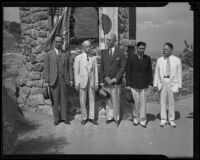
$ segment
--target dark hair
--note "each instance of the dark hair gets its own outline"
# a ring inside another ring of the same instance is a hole
[[[146,43],[141,41],[137,43],[137,47],[138,47],[142,45],[144,45],[146,48]]]
[[[59,34],[55,35],[55,36],[54,40],[56,37],[61,37],[63,41],[63,36]]]
[[[173,49],[173,44],[169,42],[167,42],[163,45],[165,46],[166,44],[169,48]]]

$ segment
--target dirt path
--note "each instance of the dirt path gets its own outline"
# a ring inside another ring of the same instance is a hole
[[[169,125],[164,128],[159,128],[159,120],[160,104],[156,103],[147,103],[147,114],[149,121],[146,129],[139,126],[133,126],[131,121],[127,120],[122,120],[122,121],[117,129],[115,123],[105,124],[105,117],[99,117],[99,126],[94,126],[93,124],[89,123],[83,126],[80,123],[80,117],[78,114],[75,119],[71,121],[71,125],[66,125],[62,122],[57,126],[53,126],[53,121],[52,116],[43,114],[38,114],[28,111],[23,111],[26,117],[31,123],[31,127],[29,127],[28,132],[22,133],[19,136],[15,148],[15,154],[156,154],[160,154],[172,157],[193,157],[193,94],[176,102],[176,118],[177,128],[171,128]]]

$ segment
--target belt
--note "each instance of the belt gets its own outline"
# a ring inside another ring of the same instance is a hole
[[[164,76],[164,78],[170,78],[170,76]]]

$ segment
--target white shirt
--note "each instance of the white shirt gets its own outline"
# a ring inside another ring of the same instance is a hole
[[[59,55],[59,50],[54,47],[55,49],[56,54]]]
[[[115,49],[115,47],[113,47],[111,48],[112,52],[112,56],[113,56]],[[109,54],[110,54],[110,53],[109,52]]]

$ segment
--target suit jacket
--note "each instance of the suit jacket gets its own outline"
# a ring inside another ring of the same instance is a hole
[[[122,80],[122,77],[124,73],[127,61],[124,54],[123,50],[119,49],[120,48],[115,47],[115,50],[112,56],[110,55],[109,54],[108,50],[102,50],[101,52],[101,56],[100,73],[100,83],[105,83],[105,77],[109,77],[110,79],[115,78],[116,78],[117,82],[117,84],[121,84]]]
[[[137,54],[135,54],[129,53],[128,58],[128,60],[126,70],[126,85],[131,87],[134,88],[141,89],[148,88],[149,85],[153,86],[153,81],[152,68],[151,59],[149,56],[145,55],[144,54],[142,60],[140,60]]]
[[[83,53],[79,55],[75,58],[74,65],[74,70],[75,86],[78,86],[80,83],[80,88],[86,88],[87,86],[88,80],[93,88],[97,85],[98,85],[98,68],[97,63],[96,56],[89,57],[89,62],[87,59],[87,55],[84,51]]]
[[[178,92],[178,88],[182,88],[182,67],[180,59],[177,57],[172,55],[169,57],[170,63],[170,83],[170,87],[173,92]],[[155,69],[154,82],[154,87],[158,87],[158,90],[161,90],[163,86],[164,79],[165,73],[165,69],[166,69],[164,65],[165,64],[165,60],[164,57],[159,57],[161,58],[158,58]]]
[[[44,67],[44,73],[45,81],[51,86],[53,86],[55,84],[58,74],[58,67],[57,63],[58,61],[55,49],[51,49],[47,54],[45,58]],[[62,73],[60,73],[64,76],[65,82],[65,83],[69,85],[69,82],[74,80],[73,79],[72,65],[69,60],[69,53],[64,53],[62,50],[61,55],[61,61],[63,68]]]

